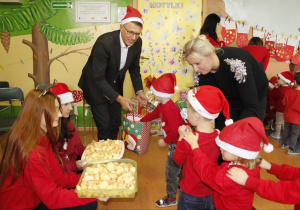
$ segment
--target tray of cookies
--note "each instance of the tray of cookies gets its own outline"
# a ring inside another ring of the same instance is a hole
[[[88,161],[88,162],[92,160],[114,159],[120,159],[123,157],[125,149],[124,142],[121,140],[111,140],[110,139],[106,140],[92,141],[92,143],[88,144],[82,155],[81,159],[84,160]]]
[[[138,189],[137,182],[137,165],[136,161],[129,159],[112,159],[110,160],[92,160],[87,163],[84,169],[80,179],[76,187],[75,191],[80,198],[102,198],[106,197],[115,198],[133,198]]]

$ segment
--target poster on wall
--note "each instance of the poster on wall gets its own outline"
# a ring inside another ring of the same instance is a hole
[[[76,18],[76,22],[92,22],[105,23],[109,23],[110,21],[110,2],[75,2],[75,8]]]

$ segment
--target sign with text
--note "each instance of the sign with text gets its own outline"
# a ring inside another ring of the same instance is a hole
[[[52,9],[72,9],[73,7],[73,2],[69,1],[63,2],[61,1],[57,2],[59,1],[55,1],[51,3],[52,7]]]
[[[76,20],[76,22],[90,22],[109,23],[110,21],[110,2],[75,2]]]

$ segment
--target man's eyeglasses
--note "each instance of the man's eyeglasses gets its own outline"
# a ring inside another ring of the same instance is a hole
[[[142,35],[142,33],[136,33],[132,31],[128,30],[127,29],[124,24],[123,26],[129,35],[132,36],[134,35],[138,37]]]
[[[52,90],[52,88],[56,86],[56,84],[53,84],[51,85],[40,94],[39,97],[40,99],[40,97],[45,95]]]

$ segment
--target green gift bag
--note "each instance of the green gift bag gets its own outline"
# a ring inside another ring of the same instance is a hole
[[[148,150],[148,143],[150,135],[151,123],[152,122],[139,122],[141,118],[145,117],[144,116],[139,114],[131,113],[126,113],[123,118],[121,140],[123,140],[125,144],[125,148],[134,152],[140,155],[145,154]]]

